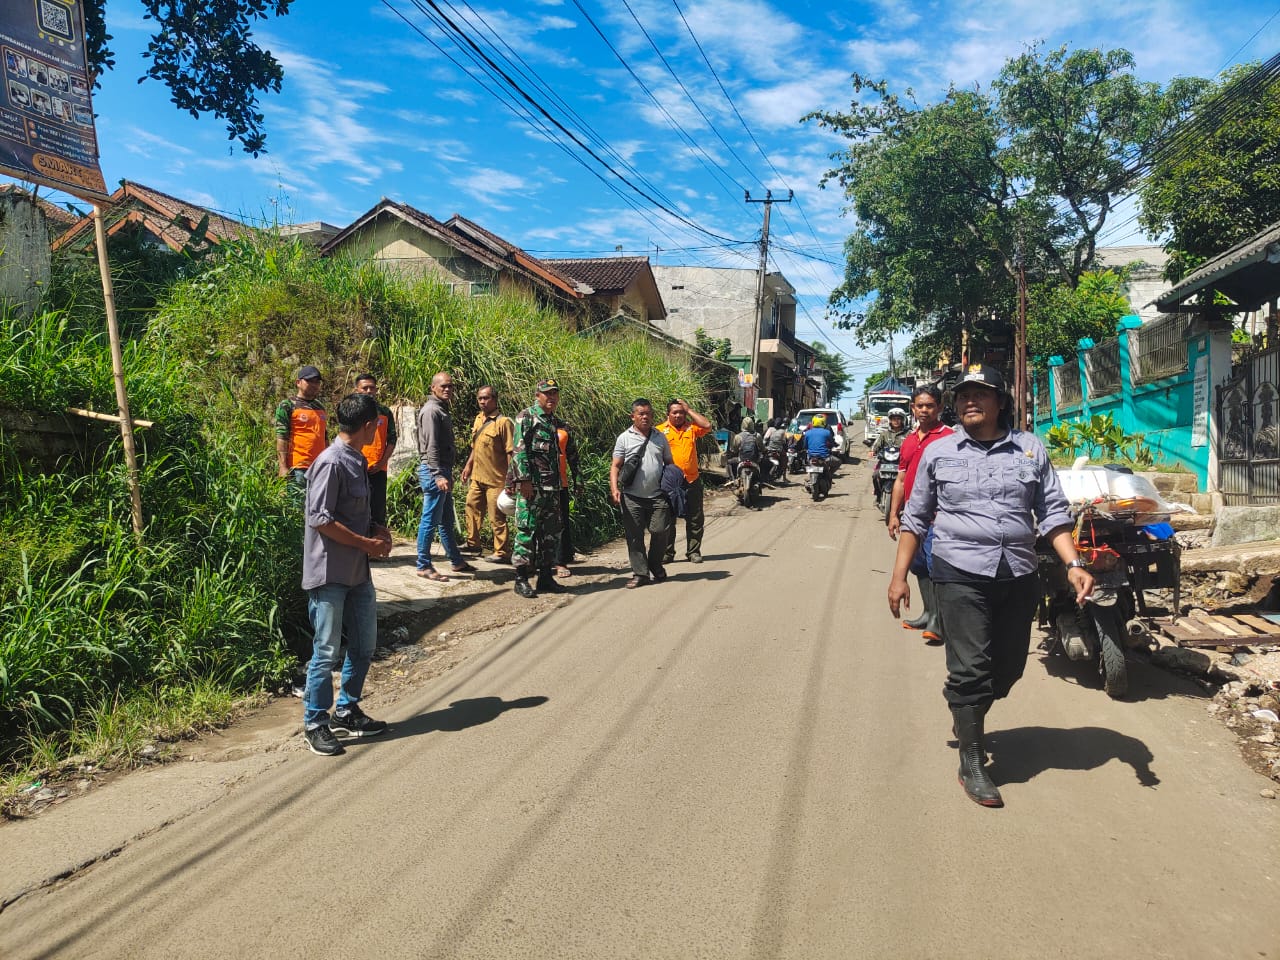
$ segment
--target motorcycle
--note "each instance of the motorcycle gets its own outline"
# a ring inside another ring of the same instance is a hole
[[[758,502],[761,491],[760,469],[754,461],[747,459],[742,459],[737,465],[735,490],[737,498],[742,505],[750,509],[754,508]]]
[[[771,483],[785,479],[787,468],[785,451],[776,450],[766,450],[764,462],[765,479]]]
[[[831,479],[828,458],[814,456],[810,456],[805,468],[806,474],[805,487],[815,502],[827,495],[830,489]]]
[[[876,500],[877,509],[881,512],[886,523],[889,519],[893,487],[899,471],[900,446],[886,446],[879,454],[872,474],[873,490]]]
[[[1078,606],[1063,563],[1045,542],[1037,546],[1043,592],[1038,621],[1069,660],[1094,662],[1102,678],[1104,691],[1113,698],[1122,698],[1129,690],[1125,649],[1147,646],[1151,638],[1143,618],[1149,615],[1144,592],[1149,589],[1171,588],[1174,613],[1180,605],[1180,547],[1171,535],[1164,539],[1154,539],[1148,525],[1168,521],[1168,507],[1148,480],[1122,471],[1095,468],[1059,472],[1076,518],[1074,537],[1078,553],[1095,579],[1093,591],[1082,606]],[[1082,485],[1086,488],[1084,498],[1072,496]]]
[[[788,448],[787,472],[797,474],[805,471],[806,463],[805,453],[802,445],[796,441],[792,441]]]

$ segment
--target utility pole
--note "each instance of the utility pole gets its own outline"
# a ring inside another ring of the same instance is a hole
[[[759,371],[759,352],[765,300],[765,282],[767,263],[771,207],[773,203],[790,203],[795,193],[789,189],[787,200],[773,199],[771,190],[766,190],[765,199],[752,199],[749,191],[745,191],[745,203],[764,203],[764,211],[757,284],[756,305],[752,343],[750,372],[754,391],[754,396],[758,397]]]

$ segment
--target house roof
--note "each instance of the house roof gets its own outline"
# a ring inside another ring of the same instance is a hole
[[[491,269],[511,271],[558,295],[579,299],[583,295],[570,280],[501,238],[456,215],[447,224],[412,206],[385,198],[323,245],[322,253],[329,254],[366,226],[382,216],[394,217],[449,245]],[[466,223],[465,230],[459,223]]]
[[[650,270],[648,257],[604,257],[602,258],[550,259],[543,261],[560,272],[590,287],[597,293],[619,293],[626,289],[643,271]]]
[[[190,241],[192,233],[202,221],[206,221],[206,237],[216,244],[243,236],[251,230],[246,225],[201,206],[135,182],[123,180],[106,205],[109,217],[122,208],[129,208],[124,215],[114,219],[106,232],[113,234],[129,223],[140,223],[173,250],[180,250]],[[69,229],[54,241],[53,249],[57,250],[87,239],[86,234],[93,231],[92,215],[81,218]]]
[[[79,220],[81,215],[59,206],[38,195],[16,183],[5,183],[0,185],[0,194],[12,194],[25,196],[33,199],[44,214],[50,226],[50,234],[56,235],[64,231]]]
[[[1280,294],[1280,223],[1276,223],[1205,263],[1155,301],[1160,311],[1173,312],[1189,298],[1202,291],[1213,290],[1223,293],[1243,309],[1251,310]]]
[[[513,261],[574,297],[579,297],[592,291],[581,289],[575,279],[549,265],[548,261],[543,261],[528,254],[520,248],[469,219],[455,213],[445,224],[446,228],[463,235],[484,246],[505,259]]]

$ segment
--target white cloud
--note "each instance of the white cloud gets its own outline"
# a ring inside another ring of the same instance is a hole
[[[461,190],[499,210],[511,209],[497,203],[497,198],[511,193],[529,190],[529,185],[524,178],[498,169],[481,167],[473,170],[465,176],[451,177],[451,182]]]
[[[924,49],[918,41],[913,39],[904,39],[890,40],[861,39],[848,43],[847,48],[853,70],[874,77],[881,75],[889,65],[902,60],[910,60],[924,55]]]
[[[739,98],[740,108],[745,105],[743,112],[753,126],[762,125],[778,128],[797,127],[804,113],[830,105],[831,91],[847,89],[848,72],[830,69],[805,74],[803,79],[789,81],[773,86],[749,90]]]
[[[459,103],[469,106],[474,106],[479,99],[473,91],[454,88],[442,90],[437,92],[437,97],[442,100]]]

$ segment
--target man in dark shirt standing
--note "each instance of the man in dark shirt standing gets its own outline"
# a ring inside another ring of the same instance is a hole
[[[430,397],[419,412],[417,426],[417,444],[420,457],[419,480],[424,499],[422,516],[417,537],[417,576],[434,581],[448,581],[447,576],[435,570],[431,560],[431,544],[437,533],[454,572],[470,572],[476,569],[465,561],[456,542],[456,521],[452,495],[453,475],[456,458],[456,444],[449,410],[454,388],[451,374],[440,372],[433,377]]]
[[[374,736],[385,732],[388,726],[365,715],[359,706],[365,677],[377,642],[376,597],[370,573],[369,557],[387,557],[391,548],[390,531],[371,521],[368,468],[361,448],[369,443],[377,427],[378,406],[370,396],[351,395],[338,404],[339,435],[317,458],[309,470],[305,515],[302,586],[308,595],[308,610],[314,634],[304,697],[304,736],[311,752],[330,757],[345,752],[333,731],[355,736]],[[328,714],[333,701],[332,672],[337,663],[345,632],[347,652],[342,662],[341,685],[334,715]]]
[[[378,420],[372,440],[362,450],[367,462],[371,489],[371,511],[374,522],[386,526],[387,469],[397,443],[397,434],[394,414],[389,408],[377,401],[378,393],[378,381],[372,373],[363,373],[356,378],[355,393],[369,396],[377,402]]]

